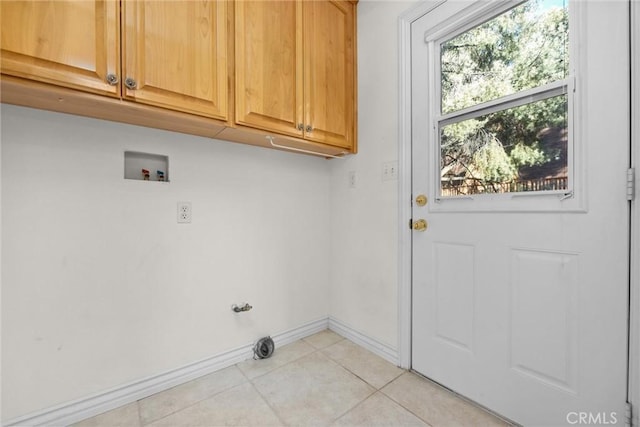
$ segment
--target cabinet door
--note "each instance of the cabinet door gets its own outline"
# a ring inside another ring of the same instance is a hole
[[[110,85],[106,78],[110,74],[119,79],[120,61],[119,19],[120,13],[118,0],[92,1],[83,0],[15,1],[1,0],[0,5],[1,27],[1,73],[91,92],[115,96],[119,96],[119,86],[114,79],[115,85]]]
[[[355,133],[356,117],[355,98],[356,94],[355,83],[355,5],[346,1],[304,1],[304,75],[305,125],[311,126],[311,132],[305,132],[305,138],[314,141],[355,150]]]
[[[215,1],[148,1],[124,0],[122,4],[123,10],[123,93],[125,98],[161,107],[224,120],[228,118],[228,72],[227,67],[228,55],[227,20],[228,4],[225,0]]]
[[[301,1],[237,1],[235,5],[236,114],[236,123],[294,136],[302,137],[303,114],[302,89],[302,33],[301,29],[302,15]]]

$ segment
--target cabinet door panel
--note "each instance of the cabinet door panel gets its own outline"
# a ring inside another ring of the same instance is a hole
[[[123,87],[125,98],[170,109],[226,120],[228,116],[228,76],[227,63],[228,59],[227,16],[229,4],[225,1],[146,1],[124,0],[123,5],[123,59],[123,80],[129,78],[135,81],[135,89]]]
[[[236,123],[285,134],[302,137],[303,133],[297,126],[302,123],[302,95],[302,40],[301,23],[302,16],[301,3],[297,1],[240,1],[235,3],[236,65]]]
[[[304,83],[305,123],[312,127],[312,131],[305,133],[305,139],[352,149],[355,143],[355,11],[353,4],[345,1],[304,1],[304,28],[305,74]]]
[[[84,0],[16,1],[4,1],[0,2],[1,29],[1,73],[87,91],[115,96],[119,96],[119,85],[110,85],[107,81],[107,74],[119,75],[120,65],[119,16],[119,0],[91,1]]]

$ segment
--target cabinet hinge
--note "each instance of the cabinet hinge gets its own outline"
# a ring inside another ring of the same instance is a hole
[[[627,172],[627,200],[632,201],[634,200],[635,194],[635,168],[629,168]]]
[[[628,427],[633,427],[633,420],[632,418],[633,414],[632,409],[632,405],[630,402],[626,402],[625,407],[625,426]]]
[[[412,219],[409,219],[409,229],[412,230],[413,228],[413,224]]]

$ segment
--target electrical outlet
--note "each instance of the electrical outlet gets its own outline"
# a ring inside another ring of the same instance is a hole
[[[348,182],[349,188],[356,188],[357,184],[357,175],[355,171],[349,171],[348,176]]]
[[[382,170],[382,181],[388,181],[397,180],[398,176],[398,161],[389,162],[383,163]]]
[[[190,202],[177,202],[177,223],[191,223],[192,219],[192,208]]]

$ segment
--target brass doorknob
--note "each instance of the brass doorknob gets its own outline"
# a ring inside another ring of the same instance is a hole
[[[419,220],[414,221],[412,225],[413,230],[422,232],[426,230],[428,225],[427,224],[426,220],[422,219],[417,219]]]
[[[421,194],[415,198],[416,205],[420,207],[422,207],[426,205],[427,203],[427,198],[425,195]]]

